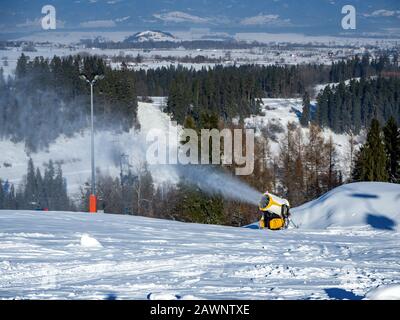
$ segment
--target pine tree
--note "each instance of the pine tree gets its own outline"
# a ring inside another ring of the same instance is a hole
[[[385,147],[388,159],[387,168],[389,180],[391,182],[398,183],[400,178],[400,135],[398,126],[395,119],[391,116],[383,130],[384,133]]]
[[[305,92],[303,96],[303,105],[302,114],[300,120],[300,122],[303,127],[307,127],[308,126],[311,119],[310,108],[310,97],[308,93],[309,92]]]
[[[67,188],[65,180],[63,176],[61,165],[58,165],[56,171],[55,176],[52,182],[54,186],[54,189],[51,194],[53,202],[54,207],[53,210],[69,210],[69,201],[67,193]]]
[[[17,62],[16,71],[15,70],[17,78],[22,78],[27,74],[27,70],[28,58],[23,52]]]
[[[377,119],[372,119],[366,142],[360,149],[358,153],[353,174],[353,179],[356,181],[381,181],[383,182],[388,181],[387,164],[387,159],[385,147],[379,123]]]
[[[43,182],[44,188],[44,192],[46,195],[46,208],[48,208],[51,210],[55,210],[54,205],[55,207],[55,202],[54,195],[56,188],[55,183],[54,185],[55,171],[54,165],[52,160],[50,160],[46,167],[44,174]]]
[[[28,162],[28,166],[26,179],[26,183],[24,192],[24,196],[25,206],[29,209],[36,209],[36,208],[38,204],[38,189],[36,177],[35,169],[32,158],[30,158]]]
[[[44,209],[42,208],[48,208],[46,193],[46,189],[44,183],[43,184],[43,179],[39,168],[36,168],[36,177],[35,175],[38,192],[38,208]]]

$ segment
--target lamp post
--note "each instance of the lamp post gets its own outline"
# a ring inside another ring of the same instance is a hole
[[[95,75],[93,79],[89,80],[86,75],[82,74],[80,78],[90,84],[91,98],[91,191],[89,203],[89,212],[93,213],[97,213],[97,209],[96,186],[95,167],[94,144],[94,117],[93,94],[93,88],[96,82],[104,78],[104,75]]]

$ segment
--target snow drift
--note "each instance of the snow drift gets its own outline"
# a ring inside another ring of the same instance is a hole
[[[375,229],[388,230],[399,230],[400,218],[400,185],[396,184],[376,182],[361,182],[343,185],[336,188],[318,198],[299,207],[292,209],[293,218],[301,228],[318,229],[325,229],[329,227],[340,227],[363,226],[367,225]]]

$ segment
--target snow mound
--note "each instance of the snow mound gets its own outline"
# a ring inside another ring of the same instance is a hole
[[[181,296],[170,293],[150,293],[147,295],[147,299],[150,300],[179,300]]]
[[[90,248],[101,248],[103,247],[100,242],[96,239],[92,237],[87,234],[83,234],[80,241],[80,245],[83,247]]]
[[[396,184],[376,182],[360,182],[343,185],[336,188],[325,194],[319,198],[296,208],[292,209],[293,218],[300,228],[317,229],[325,229],[329,227],[339,227],[368,226],[374,229],[385,230],[396,230],[400,224],[400,213],[399,209],[400,203],[400,185]]]
[[[400,300],[400,285],[390,285],[388,286],[381,286],[375,289],[370,291],[366,296],[366,299],[371,300]]]

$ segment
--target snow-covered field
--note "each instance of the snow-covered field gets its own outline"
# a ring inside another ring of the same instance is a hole
[[[128,68],[136,70],[144,70],[180,65],[189,68],[193,68],[198,70],[202,68],[212,68],[216,65],[222,64],[226,66],[252,64],[266,65],[285,64],[301,64],[312,63],[325,64],[330,65],[332,61],[328,54],[331,48],[311,49],[282,50],[266,48],[221,50],[211,49],[186,49],[182,47],[174,49],[154,49],[150,50],[132,49],[110,49],[88,48],[77,44],[71,45],[47,44],[35,44],[35,52],[23,52],[21,47],[9,48],[6,50],[0,50],[0,66],[3,70],[5,77],[14,76],[15,68],[19,57],[23,53],[32,59],[42,56],[51,60],[55,55],[62,56],[85,54],[104,56],[111,67],[117,69],[121,67],[121,63],[110,62],[113,57],[124,56],[128,56],[135,57],[139,54],[143,59],[143,63],[128,63]],[[182,58],[188,56],[193,58],[200,55],[212,59],[222,59],[222,62],[198,63],[193,63],[171,62],[170,57]],[[349,55],[357,53],[352,49],[345,53]],[[340,60],[343,57],[334,57],[334,61]]]
[[[60,31],[50,32],[35,32],[13,40],[31,42],[36,51],[23,52],[23,47],[10,47],[0,50],[0,62],[6,77],[13,76],[17,61],[22,53],[33,58],[39,56],[51,59],[54,55],[61,56],[74,55],[83,53],[103,56],[113,68],[119,68],[122,64],[110,61],[115,56],[130,56],[135,57],[139,54],[143,59],[143,63],[128,63],[128,67],[135,70],[142,69],[147,70],[179,64],[189,68],[199,69],[213,67],[218,63],[227,66],[248,64],[271,65],[292,65],[313,63],[330,65],[334,61],[339,61],[357,54],[362,55],[365,51],[367,46],[379,46],[379,48],[392,48],[399,45],[399,39],[395,38],[391,39],[339,37],[312,37],[301,34],[238,33],[231,38],[241,41],[259,41],[263,45],[249,49],[186,49],[182,47],[170,49],[153,49],[149,50],[135,49],[109,49],[87,48],[79,41],[90,39],[121,41],[135,34],[133,30],[129,32],[64,32]],[[170,57],[176,58],[185,56],[194,57],[200,55],[212,60],[222,58],[222,62],[198,63],[185,63],[171,62]],[[199,35],[190,31],[188,32],[173,32],[174,41],[204,39],[207,34]],[[144,35],[143,40],[165,40],[173,38],[162,32],[144,31],[139,34],[138,40],[142,41],[140,35]],[[299,44],[301,47],[285,46],[290,44]],[[374,56],[374,51],[370,48],[369,52]],[[316,46],[309,47],[310,43]],[[209,36],[213,36],[212,32]]]
[[[332,228],[323,230],[291,229],[279,232],[208,225],[190,224],[139,217],[103,214],[56,212],[0,211],[0,299],[174,299],[178,297],[185,299],[362,299],[368,294],[369,298],[391,297],[399,299],[400,267],[399,257],[400,247],[400,233],[364,227],[356,228]]]

